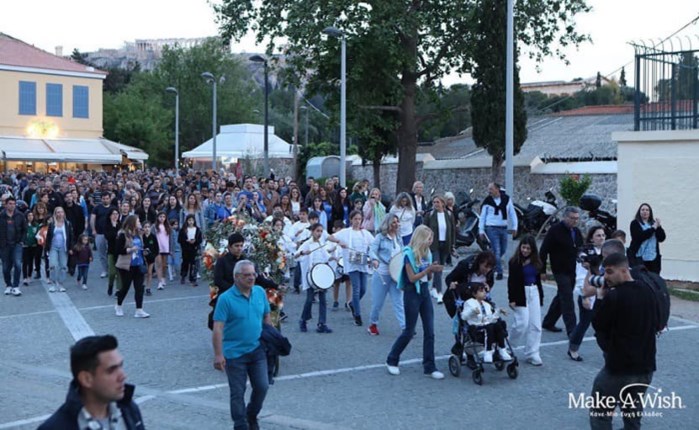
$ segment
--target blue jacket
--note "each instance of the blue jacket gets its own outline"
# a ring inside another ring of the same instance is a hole
[[[79,430],[78,425],[78,415],[83,407],[82,401],[80,397],[76,381],[71,381],[65,401],[61,407],[38,428],[38,430]],[[135,387],[129,384],[125,384],[125,393],[123,398],[117,402],[117,406],[121,411],[124,422],[128,430],[145,430],[145,426],[143,422],[140,410],[136,403],[132,400]]]

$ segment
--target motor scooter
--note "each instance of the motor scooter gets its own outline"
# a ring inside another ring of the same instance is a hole
[[[588,212],[589,219],[593,219],[600,223],[604,228],[606,237],[610,238],[613,232],[615,232],[617,228],[617,217],[609,212],[599,209],[602,202],[602,198],[595,194],[589,193],[583,195],[580,199],[580,208]]]
[[[461,191],[456,194],[456,200],[458,211],[457,217],[458,221],[458,225],[456,233],[455,247],[469,247],[476,243],[482,252],[490,249],[490,244],[486,236],[481,237],[479,234],[479,225],[480,215],[473,207],[481,201],[472,197],[473,189],[470,189],[468,193]]]
[[[524,234],[531,234],[535,235],[544,234],[546,229],[543,226],[550,226],[558,221],[555,216],[558,210],[557,199],[550,188],[545,194],[545,200],[535,200],[531,201],[526,208],[518,204],[514,204],[518,219],[518,230],[515,238],[519,238]]]

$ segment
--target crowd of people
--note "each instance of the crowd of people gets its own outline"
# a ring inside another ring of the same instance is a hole
[[[549,230],[539,250],[532,236],[521,237],[510,261],[504,261],[509,236],[514,237],[519,223],[511,200],[496,183],[488,184],[488,196],[481,206],[479,230],[493,248],[452,264],[460,223],[453,193],[425,196],[423,183],[415,182],[410,193],[400,192],[392,199],[365,181],[356,182],[350,190],[340,186],[336,176],[320,183],[311,178],[300,184],[290,178],[237,177],[225,173],[188,171],[179,174],[153,169],[133,172],[71,172],[48,174],[7,173],[1,178],[0,249],[7,296],[22,296],[22,287],[43,279],[51,293],[93,289],[96,277],[106,279],[106,294],[116,297],[115,316],[124,316],[123,301],[133,285],[136,305],[134,318],[148,318],[143,298],[176,282],[197,287],[206,230],[236,214],[257,223],[270,223],[280,234],[279,244],[292,264],[286,274],[289,290],[306,294],[303,311],[298,317],[299,330],[306,333],[314,304],[318,304],[317,333],[333,333],[327,321],[327,309],[349,311],[356,326],[364,326],[363,315],[369,315],[367,333],[379,336],[379,318],[387,295],[391,299],[395,319],[402,330],[386,357],[387,372],[398,376],[400,356],[415,336],[418,316],[423,324],[423,373],[435,379],[444,379],[434,360],[434,302],[445,307],[449,315],[485,333],[484,361],[512,359],[504,344],[509,331],[499,316],[506,314],[492,303],[490,291],[508,266],[507,296],[514,317],[509,336],[524,347],[525,360],[535,366],[543,365],[539,351],[542,329],[561,332],[555,324],[562,316],[569,341],[568,357],[575,361],[583,361],[578,349],[590,324],[602,333],[609,323],[595,320],[604,297],[589,281],[590,274],[607,277],[606,266],[614,275],[637,263],[658,274],[662,265],[659,244],[667,236],[649,204],[642,204],[630,226],[631,243],[628,249],[621,245],[623,257],[604,259],[605,229],[591,225],[584,234],[577,226],[581,211],[571,206],[562,211],[562,221]],[[253,428],[268,386],[262,375],[268,357],[261,351],[262,321],[270,322],[266,290],[280,287],[244,254],[245,237],[237,233],[228,238],[228,251],[216,261],[212,283],[220,290],[208,322],[214,333],[215,368],[227,371],[231,392],[231,414],[237,425],[242,420]],[[543,287],[548,260],[558,291],[542,321]],[[249,408],[244,409],[245,374],[256,374]],[[239,308],[248,302],[256,303],[253,318],[239,320]],[[370,291],[371,309],[363,313],[362,299]],[[614,241],[626,241],[624,232],[615,232]],[[647,380],[653,369],[639,365]],[[332,291],[332,305],[327,304],[326,291]],[[630,282],[625,275],[618,275],[618,283]],[[453,266],[446,278],[441,275],[447,266]],[[474,357],[467,355],[466,363],[472,367]],[[344,308],[339,297],[344,285]],[[574,295],[580,309],[576,318]],[[75,277],[75,286],[69,285],[69,277]]]

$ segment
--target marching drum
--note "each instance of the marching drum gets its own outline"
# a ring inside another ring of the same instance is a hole
[[[318,263],[309,270],[307,276],[307,281],[310,286],[315,289],[324,291],[332,287],[335,281],[335,273],[329,264],[325,263]]]
[[[366,265],[368,261],[368,257],[366,253],[355,251],[350,250],[349,253],[349,262],[353,264],[362,265]]]
[[[400,251],[392,256],[389,263],[389,272],[392,279],[397,283],[401,272],[403,269],[404,255],[402,251]]]

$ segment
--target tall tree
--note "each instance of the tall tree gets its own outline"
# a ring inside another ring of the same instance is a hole
[[[399,125],[397,130],[399,163],[397,190],[409,190],[414,181],[418,130],[424,119],[416,113],[416,100],[419,83],[430,85],[451,72],[467,73],[471,71],[476,26],[479,13],[479,0],[448,0],[437,2],[414,0],[393,1],[371,0],[360,2],[345,0],[330,2],[323,0],[270,0],[263,2],[254,2],[247,0],[225,0],[214,6],[223,37],[239,39],[252,29],[256,30],[258,42],[269,42],[268,52],[275,52],[277,42],[284,43],[289,63],[303,76],[309,71],[318,71],[316,78],[327,80],[337,75],[334,68],[331,75],[323,64],[338,61],[337,42],[325,41],[321,34],[326,26],[333,25],[342,30],[347,40],[349,73],[361,76],[361,82],[380,81],[387,87],[396,87],[400,95],[398,102],[382,109],[397,112]],[[518,37],[530,50],[531,55],[540,59],[552,53],[550,45],[557,41],[559,46],[576,45],[587,39],[576,31],[573,19],[576,14],[590,10],[585,0],[530,0],[517,8]],[[386,65],[379,70],[353,63],[352,57],[356,55],[355,46],[361,45],[366,37],[383,51]]]
[[[492,158],[491,176],[493,181],[499,181],[502,163],[505,158],[505,150],[506,60],[506,27],[499,24],[506,22],[506,2],[499,0],[482,0],[480,4],[480,13],[474,60],[476,64],[473,75],[477,83],[472,87],[471,104],[471,112],[473,127],[473,138],[476,145],[486,149]],[[514,154],[518,153],[527,136],[526,122],[527,118],[524,102],[524,96],[519,84],[519,69],[515,66],[514,73]]]

